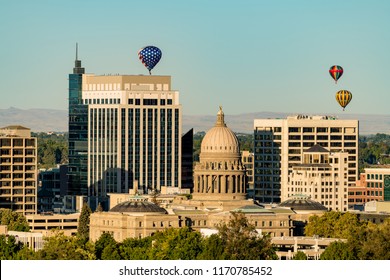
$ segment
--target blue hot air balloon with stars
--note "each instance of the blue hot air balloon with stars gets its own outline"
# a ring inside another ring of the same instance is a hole
[[[154,46],[147,46],[139,50],[138,54],[139,58],[144,66],[149,70],[149,74],[151,75],[151,71],[157,64],[160,60],[162,56],[162,53],[160,49]]]

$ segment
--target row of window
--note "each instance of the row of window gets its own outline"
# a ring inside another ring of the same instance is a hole
[[[329,133],[327,132],[334,133],[347,133],[351,134],[356,132],[356,128],[352,127],[343,128],[341,127],[289,127],[288,130],[289,133],[302,133],[300,132],[307,133]],[[262,130],[258,129],[256,133],[260,135],[263,134],[267,134],[269,135],[273,133],[281,133],[282,131],[282,127],[274,127],[270,128],[267,128],[270,130]],[[351,136],[351,140],[354,136],[356,140],[356,136],[352,135]]]
[[[160,99],[160,103],[158,99],[148,99],[143,99],[128,99],[128,104],[131,105],[135,104],[136,105],[141,105],[141,100],[142,100],[142,105],[154,106],[161,105],[161,106],[168,105],[172,105],[173,102],[172,99]],[[96,98],[92,99],[84,99],[84,104],[88,105],[91,104],[121,104],[121,102],[120,98]]]
[[[0,147],[35,147],[36,145],[36,140],[34,139],[21,139],[17,138],[17,139],[8,138],[4,139],[0,139]]]
[[[288,130],[289,133],[302,133],[300,132],[307,133],[315,133],[313,132],[320,133],[329,133],[327,132],[334,133],[355,133],[356,129],[353,127],[349,128],[335,127],[289,127]]]
[[[382,178],[382,174],[367,174],[367,180],[382,180],[383,176]]]

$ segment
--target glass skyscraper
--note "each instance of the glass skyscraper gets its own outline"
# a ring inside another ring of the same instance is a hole
[[[69,111],[68,130],[69,134],[68,143],[69,150],[68,155],[69,161],[67,178],[68,176],[68,185],[67,194],[72,195],[88,195],[87,165],[88,143],[88,106],[83,104],[82,99],[82,81],[85,71],[77,57],[77,45],[76,48],[76,55],[75,66],[72,74],[69,74],[69,105],[68,109]]]

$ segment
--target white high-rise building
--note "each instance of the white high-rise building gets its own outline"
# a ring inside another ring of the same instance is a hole
[[[354,185],[358,177],[358,145],[359,125],[358,120],[341,120],[331,116],[312,116],[299,115],[287,117],[286,119],[254,119],[254,160],[255,164],[254,169],[255,173],[254,178],[255,199],[263,203],[277,203],[281,202],[282,197],[286,197],[289,175],[292,171],[294,165],[303,163],[303,152],[313,146],[317,144],[326,149],[331,153],[340,152],[348,152],[348,165],[347,176],[348,186]]]
[[[329,210],[343,211],[347,211],[348,207],[348,153],[344,152],[331,153],[326,149],[318,145],[315,145],[303,152],[302,164],[296,164],[292,166],[292,171],[289,175],[286,191],[282,193],[282,201],[288,200],[291,196],[302,195],[310,197],[313,200],[319,202]]]
[[[169,187],[181,187],[181,106],[179,102],[179,92],[171,89],[171,76],[118,75],[98,76],[88,74],[83,76],[82,83],[82,95],[83,103],[88,105],[88,176],[89,196],[104,196],[108,193],[125,193],[132,189],[159,189],[164,186]]]

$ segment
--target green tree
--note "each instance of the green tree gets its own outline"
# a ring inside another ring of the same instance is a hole
[[[364,260],[390,260],[390,217],[381,224],[377,225],[372,225],[367,228],[367,232],[364,238],[359,251],[358,250],[358,255],[359,259]]]
[[[254,142],[253,134],[245,134],[241,133],[237,135],[237,137],[239,141],[240,149],[241,151],[245,150],[251,152],[253,152]]]
[[[90,217],[90,216],[92,212],[91,208],[89,207],[87,203],[84,203],[79,219],[77,234],[80,239],[81,240],[85,241],[85,242],[89,240]]]
[[[14,259],[17,260],[36,260],[38,259],[38,255],[34,250],[27,247],[28,246],[23,246],[17,253]]]
[[[32,133],[32,137],[37,137],[38,151],[37,155],[38,157],[38,168],[49,168],[54,167],[58,164],[64,164],[68,162],[68,142],[67,144],[68,134],[48,134],[43,132],[41,133]]]
[[[15,259],[16,256],[19,251],[23,248],[23,244],[19,242],[17,242],[14,236],[6,236],[3,234],[1,235],[0,236],[0,260],[11,260]]]
[[[322,260],[355,260],[356,258],[355,254],[354,253],[351,249],[350,244],[340,241],[335,241],[330,244],[321,255],[320,258]]]
[[[349,238],[356,234],[363,229],[367,223],[359,221],[357,215],[348,212],[344,213],[336,211],[325,212],[322,216],[315,215],[310,217],[308,223],[305,227],[305,236],[311,236],[316,235],[320,237],[331,238]]]
[[[223,223],[217,226],[219,236],[222,240],[224,251],[222,255],[222,259],[237,260],[243,260],[262,259],[266,260],[271,259],[277,259],[277,256],[269,235],[263,235],[261,238],[252,224],[250,224],[244,214],[240,212],[232,212],[232,216],[228,223]]]
[[[304,252],[300,251],[299,251],[294,255],[293,260],[307,260],[307,256]]]
[[[119,247],[118,244],[110,244],[104,248],[102,252],[101,259],[104,260],[121,260],[121,256],[119,251]]]
[[[117,247],[118,244],[117,243],[110,233],[103,233],[95,243],[95,251],[96,259],[113,259],[108,256],[109,252],[110,251],[106,251],[103,258],[103,252],[107,246],[108,249],[108,247],[112,248],[110,249],[112,252],[112,249]]]
[[[200,255],[199,253],[198,259],[205,260],[220,260],[223,258],[224,250],[224,245],[221,238],[218,234],[213,234],[208,237],[203,238],[202,247],[202,251]]]
[[[122,259],[131,260],[148,260],[149,258],[149,252],[151,249],[152,245],[153,237],[149,236],[150,237],[140,238],[142,239],[136,238],[128,238],[124,240],[123,241],[120,245],[119,248],[121,256]]]
[[[0,224],[2,225],[6,225],[8,230],[11,231],[17,231],[28,232],[29,230],[29,225],[25,217],[21,214],[13,211],[9,209],[0,209]]]
[[[205,134],[206,134],[203,130],[202,132],[198,132],[193,135],[193,159],[195,162],[199,161],[199,156],[201,147],[201,143]]]
[[[152,238],[153,239],[151,248],[149,251],[149,259],[156,260],[190,260],[197,259],[197,257],[201,252],[202,246],[201,248],[202,238],[199,232],[195,231],[188,227],[183,228],[170,228],[163,231],[155,233]]]
[[[94,248],[93,243],[88,242],[81,244],[76,236],[65,236],[63,231],[57,230],[52,230],[52,236],[44,238],[45,241],[42,250],[37,252],[37,259],[44,260],[91,260],[95,259]]]

